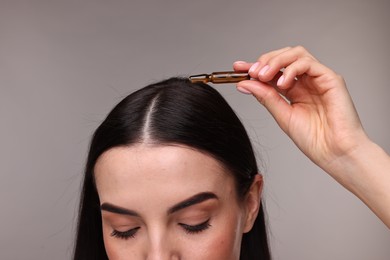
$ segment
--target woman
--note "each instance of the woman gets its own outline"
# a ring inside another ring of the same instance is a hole
[[[81,204],[75,259],[225,259],[270,259],[264,217],[260,202],[262,184],[252,147],[245,129],[231,108],[216,90],[203,83],[193,84],[187,79],[172,78],[146,87],[128,96],[117,105],[95,132],[92,140],[86,168]]]
[[[91,144],[81,201],[75,259],[176,259],[270,259],[261,200],[262,179],[258,172],[252,148],[244,128],[231,109],[217,92],[203,84],[192,84],[185,80],[172,79],[145,88],[132,94],[119,104],[96,131]],[[262,55],[256,63],[236,62],[233,67],[238,71],[248,71],[254,80],[240,82],[237,87],[240,92],[254,95],[270,112],[280,126],[306,155],[339,182],[365,202],[389,228],[390,226],[390,193],[390,157],[379,147],[370,141],[364,132],[342,78],[321,64],[302,47],[281,49]]]

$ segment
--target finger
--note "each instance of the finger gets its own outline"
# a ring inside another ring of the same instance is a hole
[[[258,75],[262,68],[266,65],[267,65],[269,59],[282,53],[292,48],[290,47],[286,47],[281,49],[280,49],[269,52],[264,54],[259,57],[256,63],[254,63],[249,71],[249,75],[250,74],[252,78],[258,78]]]
[[[257,65],[259,64],[255,63],[249,63],[241,61],[236,61],[233,65],[233,67],[234,71],[239,72],[248,72],[249,75],[255,76],[257,74],[253,73],[253,72]]]
[[[283,74],[283,72],[281,71],[279,71],[272,80],[267,82],[267,84],[271,85],[272,86],[280,93],[284,95],[283,90],[279,88],[277,84],[278,80]]]
[[[239,72],[246,72],[250,69],[253,64],[254,63],[250,63],[243,61],[237,61],[233,63],[233,67],[234,71]]]
[[[257,100],[268,110],[282,129],[283,131],[287,132],[288,127],[288,123],[292,112],[292,108],[289,104],[278,92],[275,88],[268,84],[254,80],[245,80],[247,81],[242,81],[237,84],[237,88],[240,88],[254,95]]]
[[[313,59],[313,61],[317,61],[307,50],[300,46],[298,46],[287,50],[276,55],[270,58],[264,66],[264,67],[260,69],[258,77],[261,81],[270,81],[275,75],[278,71],[288,66],[299,59],[304,57]]]
[[[264,83],[275,88],[277,92],[284,96],[286,96],[287,90],[283,89],[278,87],[277,82],[278,81],[277,79],[281,77],[283,74],[283,72],[279,71],[274,78],[274,79],[271,80],[271,81]],[[245,92],[240,90],[240,91],[245,93],[247,94],[249,94]],[[256,79],[251,79],[254,80]],[[253,93],[248,93],[251,94]]]
[[[256,69],[259,65],[259,63],[258,62],[254,63],[249,63],[241,61],[236,61],[233,65],[233,69],[238,72],[248,72],[249,75],[253,78],[257,77]]]
[[[279,54],[289,50],[293,48],[290,47],[287,47],[272,51],[271,51],[260,56],[257,61],[264,65],[265,64],[267,64],[268,60],[275,56],[279,55]]]
[[[252,78],[257,78],[258,72],[259,74],[259,69],[261,66],[261,64],[266,64],[268,60],[268,59],[285,51],[291,49],[291,47],[287,47],[280,49],[266,53],[259,57],[257,62],[255,63],[250,63],[243,61],[238,61],[234,62],[233,67],[234,70],[238,72],[244,72],[248,71]]]
[[[303,57],[294,62],[285,68],[283,75],[279,78],[277,82],[277,86],[281,89],[287,89],[293,86],[293,83],[295,83],[296,79],[305,74],[311,77],[319,77],[324,75],[335,76],[337,75],[334,72],[325,66],[310,57]]]

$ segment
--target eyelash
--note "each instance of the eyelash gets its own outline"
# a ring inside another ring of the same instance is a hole
[[[197,225],[188,225],[183,223],[179,223],[180,226],[184,229],[186,233],[191,234],[196,234],[208,229],[211,226],[209,222],[211,220],[209,219],[204,222]],[[137,227],[123,232],[115,230],[111,233],[111,236],[126,240],[130,238],[134,238],[139,228],[141,227]]]
[[[183,223],[179,223],[180,226],[189,234],[196,234],[208,229],[211,226],[209,222],[211,220],[209,219],[204,222],[197,225],[188,225]]]
[[[126,240],[130,238],[134,238],[136,233],[140,227],[136,227],[136,228],[131,229],[127,231],[121,232],[122,231],[113,230],[113,233],[112,231],[111,236]]]

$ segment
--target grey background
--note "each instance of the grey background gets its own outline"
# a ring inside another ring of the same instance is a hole
[[[390,1],[254,1],[211,0],[99,1],[32,1],[0,0],[0,259],[70,259],[73,244],[80,184],[90,136],[112,107],[129,93],[145,85],[168,77],[230,69],[234,60],[254,61],[261,53],[286,46],[303,45],[325,64],[344,76],[368,135],[390,153],[389,80]],[[258,152],[266,182],[264,194],[269,220],[270,238],[274,259],[370,259],[381,260],[390,259],[390,232],[365,205],[335,182],[300,153],[253,97],[239,94],[232,85],[217,87],[236,111],[247,127]]]

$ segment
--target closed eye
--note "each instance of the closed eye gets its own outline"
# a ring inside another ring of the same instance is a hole
[[[194,234],[199,233],[207,229],[211,226],[209,222],[210,222],[210,219],[207,219],[206,221],[196,225],[190,225],[182,223],[179,223],[179,224],[186,232],[190,234]]]
[[[121,231],[113,230],[113,233],[112,231],[111,236],[126,240],[130,238],[134,238],[135,236],[135,235],[140,228],[141,227],[137,227],[123,232]]]

